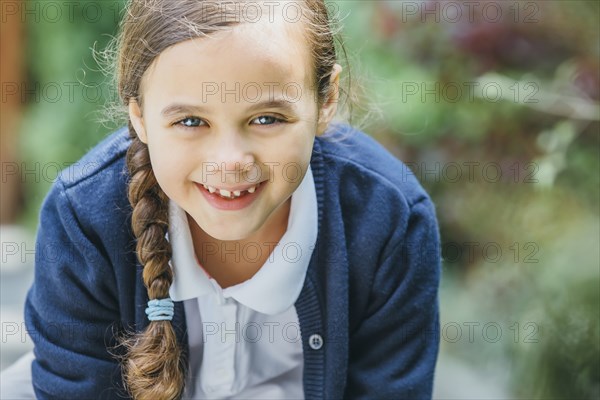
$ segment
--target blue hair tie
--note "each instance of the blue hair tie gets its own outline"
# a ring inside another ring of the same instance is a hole
[[[148,301],[148,307],[145,311],[150,321],[168,320],[172,320],[174,313],[174,302],[169,298],[164,299],[156,299]]]

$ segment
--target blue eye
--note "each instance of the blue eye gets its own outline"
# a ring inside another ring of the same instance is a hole
[[[200,126],[200,125],[203,121],[199,118],[189,116],[191,117],[186,117],[183,119],[177,122],[176,124],[181,125],[185,128],[192,128]]]
[[[188,116],[174,123],[175,126],[180,126],[185,129],[191,129],[202,126],[206,124],[201,118],[190,116]],[[258,117],[253,120],[257,125],[266,126],[273,126],[287,122],[284,119],[278,118],[274,116],[264,115]]]
[[[283,119],[277,118],[273,116],[263,115],[265,116],[260,116],[254,119],[253,121],[259,121],[259,125],[275,125],[286,122]]]

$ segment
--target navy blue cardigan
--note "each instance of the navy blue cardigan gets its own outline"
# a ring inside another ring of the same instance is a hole
[[[307,399],[430,399],[439,344],[438,290],[441,264],[440,240],[435,208],[428,195],[405,165],[367,135],[346,125],[336,126],[336,134],[348,135],[343,141],[316,137],[311,160],[318,201],[318,237],[300,296],[295,304],[299,319],[304,355],[303,391]],[[128,175],[125,164],[125,154],[130,141],[125,127],[105,138],[76,163],[62,171],[43,202],[36,242],[35,280],[27,296],[24,321],[35,346],[32,378],[36,396],[42,399],[127,398],[122,385],[120,367],[107,349],[116,344],[115,336],[126,330],[142,330],[149,324],[144,311],[148,298],[141,277],[142,269],[135,256],[135,240],[131,228],[131,208],[126,197]],[[183,302],[177,302],[173,325],[186,357],[188,350]],[[314,350],[307,339],[314,334],[322,335],[324,345]]]

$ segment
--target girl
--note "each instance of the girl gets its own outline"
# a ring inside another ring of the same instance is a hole
[[[240,3],[207,1],[131,0],[118,39],[117,81],[120,98],[128,113],[128,126],[109,136],[72,167],[62,172],[43,204],[38,235],[35,280],[26,300],[25,322],[36,348],[31,366],[32,388],[37,398],[110,398],[163,399],[190,398],[370,398],[403,399],[430,398],[438,347],[438,286],[440,274],[440,247],[435,208],[426,192],[403,164],[365,134],[344,124],[333,124],[339,97],[340,67],[324,0]]]

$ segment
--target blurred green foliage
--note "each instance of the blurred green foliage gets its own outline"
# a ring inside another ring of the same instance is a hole
[[[527,398],[598,398],[600,394],[599,262],[600,216],[599,132],[600,68],[599,1],[477,2],[473,20],[464,16],[456,21],[447,5],[434,1],[339,1],[330,3],[343,16],[344,38],[357,91],[363,100],[354,117],[361,127],[411,166],[436,203],[443,241],[444,277],[441,290],[442,326],[442,355],[463,358],[510,388],[511,395]],[[116,31],[118,2],[99,2],[104,16],[92,24],[77,15],[72,23],[29,23],[28,65],[30,82],[82,82],[93,86],[106,81],[92,57],[91,45],[101,49]],[[115,127],[96,124],[94,114],[111,95],[107,86],[96,103],[84,99],[29,102],[21,133],[24,161],[72,163]],[[50,184],[46,181],[28,186],[30,203],[22,221],[34,229],[40,203]],[[482,327],[489,323],[502,327],[500,340],[482,340]],[[488,2],[501,6],[503,16],[493,23],[481,13]],[[448,336],[453,323],[463,328],[460,341]],[[468,323],[478,323],[473,341],[468,339]],[[424,16],[425,6],[438,11]]]
[[[103,74],[92,53],[92,48],[102,50],[117,31],[117,26],[124,1],[102,1],[86,0],[74,2],[53,2],[50,8],[43,0],[29,0],[27,4],[27,10],[34,10],[26,20],[27,45],[26,49],[28,89],[37,88],[36,94],[27,97],[28,103],[22,119],[20,137],[23,161],[40,172],[35,182],[27,181],[26,194],[28,202],[21,222],[31,229],[36,228],[39,207],[56,175],[56,171],[76,162],[88,150],[114,129],[116,125],[104,126],[96,122],[101,116],[100,111],[106,102],[114,99],[114,90],[109,84],[110,78]]]
[[[347,46],[368,93],[364,96],[380,107],[383,116],[366,124],[365,130],[384,142],[397,156],[409,164],[436,202],[444,247],[444,279],[442,283],[442,353],[465,359],[509,388],[512,395],[524,398],[596,398],[600,397],[599,261],[599,203],[600,199],[599,136],[599,2],[572,1],[504,2],[474,2],[472,21],[465,14],[457,22],[449,2],[379,1],[374,2],[338,1],[344,20]],[[481,11],[489,4],[502,6],[502,17],[492,23]],[[497,342],[495,327],[503,329]],[[472,98],[466,90],[469,86],[475,88]],[[491,90],[476,92],[487,84]]]

